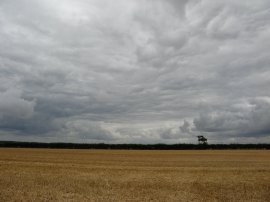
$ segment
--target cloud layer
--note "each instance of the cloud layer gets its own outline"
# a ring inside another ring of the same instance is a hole
[[[196,136],[200,134],[206,135],[211,142],[270,142],[270,31],[270,4],[268,0],[248,1],[233,1],[187,0],[183,1],[121,0],[114,2],[107,0],[57,0],[1,0],[0,8],[0,139],[11,140],[41,141],[96,142],[121,143],[159,143],[196,142]]]

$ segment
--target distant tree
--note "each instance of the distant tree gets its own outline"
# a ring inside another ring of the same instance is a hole
[[[203,136],[198,136],[197,135],[199,144],[207,145],[208,143],[207,142],[207,138],[206,138]]]

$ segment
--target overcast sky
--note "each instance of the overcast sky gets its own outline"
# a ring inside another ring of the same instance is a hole
[[[214,0],[75,0],[0,0],[0,140],[40,141],[51,142],[80,142],[93,143],[97,142],[114,143],[195,143],[198,135],[204,135],[212,143],[246,143],[253,142],[270,143],[270,0]]]

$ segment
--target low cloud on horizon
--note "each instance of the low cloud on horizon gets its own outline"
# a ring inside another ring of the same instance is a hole
[[[117,1],[101,0],[1,0],[0,8],[0,140],[37,141],[53,142],[118,143],[196,143],[198,134],[206,136],[210,143],[270,143],[270,2],[266,0],[251,1],[169,0],[121,0]]]

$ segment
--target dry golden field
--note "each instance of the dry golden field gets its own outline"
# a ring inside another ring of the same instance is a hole
[[[229,150],[217,151],[213,150],[203,151],[145,151],[123,150],[79,150],[47,149],[16,149],[0,148],[0,201],[120,201],[195,201],[270,201],[270,150]]]

